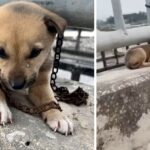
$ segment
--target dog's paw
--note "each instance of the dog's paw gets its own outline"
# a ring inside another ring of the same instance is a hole
[[[50,110],[46,112],[43,113],[43,118],[49,126],[54,132],[58,132],[67,136],[68,135],[73,134],[73,124],[67,117],[63,115],[63,113],[58,110],[54,109],[53,109],[51,110]]]
[[[9,108],[4,100],[2,100],[4,101],[0,100],[0,125],[6,126],[4,125],[7,123],[12,123],[12,114]]]

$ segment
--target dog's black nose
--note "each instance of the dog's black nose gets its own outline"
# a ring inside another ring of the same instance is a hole
[[[13,89],[18,90],[23,88],[25,84],[25,80],[24,77],[20,76],[16,77],[15,78],[10,80],[10,84]]]

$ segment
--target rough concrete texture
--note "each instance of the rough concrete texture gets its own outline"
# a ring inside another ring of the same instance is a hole
[[[72,105],[64,104],[66,103],[61,103],[62,108],[66,114],[70,115],[69,116],[73,121],[75,129],[74,135],[72,136],[68,136],[60,135],[59,133],[55,133],[51,131],[49,127],[43,122],[39,116],[32,116],[24,113],[13,108],[11,108],[13,115],[14,120],[13,124],[10,124],[4,127],[0,127],[0,150],[55,150],[91,150],[93,149],[94,141],[93,142],[94,136],[94,126],[93,119],[94,121],[93,113],[94,115],[93,98],[93,87],[88,86],[75,82],[65,81],[61,82],[59,81],[60,86],[61,85],[66,86],[72,91],[78,87],[79,86],[83,87],[89,94],[88,105],[86,106],[77,107]]]
[[[98,79],[97,86],[97,101],[98,99],[97,106],[97,131],[98,137],[97,135],[98,150],[150,150],[150,140],[149,136],[144,136],[148,133],[150,134],[149,130],[150,128],[150,115],[149,111],[150,107],[150,68],[146,68],[134,70],[129,70],[125,68],[120,70],[110,71],[98,75]]]

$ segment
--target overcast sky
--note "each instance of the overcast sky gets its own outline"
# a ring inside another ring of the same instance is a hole
[[[145,0],[121,0],[122,7],[123,13],[123,14],[134,13],[132,12],[146,11],[145,4]],[[113,12],[112,11],[111,0],[97,0],[97,15],[98,19],[103,19],[103,20],[110,16],[112,16]]]

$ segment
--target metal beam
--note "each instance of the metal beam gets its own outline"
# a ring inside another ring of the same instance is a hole
[[[147,6],[150,6],[150,0],[146,0],[146,2],[147,8],[146,6],[147,14],[148,23],[150,26],[150,7]]]
[[[94,29],[94,0],[29,0],[27,1],[31,1],[43,6],[44,7],[58,14],[63,17],[67,20],[69,26],[85,28],[89,28]],[[0,5],[4,3],[12,1],[13,0],[0,0]]]
[[[97,30],[97,51],[101,51],[110,50],[117,48],[126,46],[150,41],[150,26],[143,26],[145,27],[140,27],[129,29],[127,30],[127,34],[126,34],[121,30],[112,31],[108,32],[104,32]]]
[[[116,28],[117,29],[121,29],[125,31],[126,31],[125,24],[123,16],[122,11],[120,0],[111,0],[112,4],[113,11],[114,17]]]

